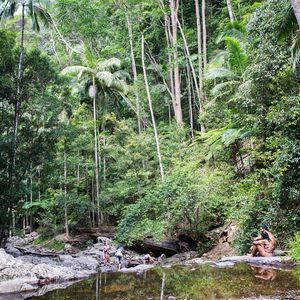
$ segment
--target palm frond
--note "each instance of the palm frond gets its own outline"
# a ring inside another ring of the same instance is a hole
[[[82,66],[69,66],[62,70],[61,72],[63,75],[70,74],[77,74],[79,75],[79,79],[84,73],[94,74],[94,70],[88,67]]]
[[[101,71],[105,71],[110,70],[114,68],[120,68],[121,64],[121,61],[117,58],[113,58],[106,60],[102,61],[98,61],[96,68],[99,72]]]
[[[53,24],[53,20],[51,15],[48,11],[47,8],[42,6],[43,5],[38,5],[34,3],[33,7],[35,15],[43,22],[44,26],[48,26],[52,24]]]
[[[113,74],[107,71],[101,71],[96,74],[97,79],[102,83],[103,83],[107,86],[105,87],[111,87],[111,86],[113,82]]]
[[[7,0],[3,2],[0,7],[0,17],[3,21],[4,20],[8,18],[13,17],[15,13],[16,12],[18,7],[17,2],[16,0]]]
[[[248,64],[248,59],[243,49],[240,41],[232,37],[228,36],[226,38],[225,37],[228,60],[231,69],[233,69],[237,71],[241,75],[247,66]]]
[[[235,74],[230,69],[223,67],[219,67],[221,68],[212,68],[212,69],[207,71],[204,76],[205,78],[206,79],[211,80],[227,78],[227,79],[231,79],[235,78]]]
[[[234,80],[230,80],[232,81],[223,82],[216,85],[215,85],[211,91],[213,96],[218,97],[220,97],[220,95],[224,95],[224,93],[229,93],[234,92],[234,90],[239,83],[239,81]]]

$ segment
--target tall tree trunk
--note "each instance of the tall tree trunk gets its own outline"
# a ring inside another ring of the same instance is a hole
[[[203,58],[204,68],[206,68],[207,64],[207,41],[206,24],[206,0],[202,0],[202,19],[203,37]]]
[[[232,0],[227,0],[227,6],[230,19],[230,22],[233,23],[234,21],[234,14],[233,7],[231,1]]]
[[[174,71],[174,84],[175,100],[174,104],[175,113],[175,117],[178,124],[181,125],[183,124],[183,120],[181,104],[181,98],[180,77],[180,73],[178,63],[177,39],[177,23],[179,4],[179,0],[169,0],[171,13],[172,32],[172,36],[173,58],[173,63],[175,64]]]
[[[190,126],[192,138],[194,138],[193,117],[192,99],[191,83],[190,74],[190,68],[188,62],[187,63],[187,71],[188,89],[188,94],[189,112]]]
[[[160,170],[161,178],[164,179],[164,171],[163,167],[162,158],[160,150],[160,145],[157,130],[154,114],[152,105],[152,101],[149,88],[145,63],[145,55],[144,46],[145,42],[143,34],[142,37],[142,63],[144,78],[145,83],[145,87],[148,99],[150,112],[151,116],[154,133],[155,137],[157,152]]]
[[[294,11],[295,17],[296,15],[297,22],[300,28],[300,0],[291,0],[291,3]]]
[[[130,46],[131,59],[133,75],[135,88],[136,104],[136,110],[138,122],[138,130],[140,135],[142,130],[141,126],[140,109],[140,104],[139,95],[136,84],[137,84],[137,78],[138,80],[137,73],[136,62],[134,52],[133,36],[131,19],[130,18],[127,11],[126,17],[128,30]]]
[[[94,142],[95,162],[95,179],[96,187],[95,185],[96,192],[95,194],[97,206],[97,216],[98,226],[101,224],[100,207],[99,186],[99,171],[98,152],[98,141],[97,126],[96,107],[96,94],[97,96],[95,81],[95,77],[93,76],[93,111],[94,131]]]
[[[197,35],[198,53],[198,72],[199,86],[200,98],[203,92],[203,71],[202,52],[202,33],[200,16],[199,1],[200,0],[195,0],[195,5],[197,24]]]
[[[65,228],[66,236],[69,237],[69,232],[68,217],[68,213],[67,196],[67,159],[66,152],[64,149],[64,195],[65,199],[64,210]]]
[[[32,205],[33,199],[33,169],[32,171],[33,167],[32,162],[30,162],[30,202]],[[33,229],[33,217],[31,213],[30,216],[30,233]]]
[[[181,25],[179,20],[177,19],[178,24],[184,43],[184,45],[187,59],[188,59],[191,69],[196,89],[197,95],[199,102],[199,109],[200,113],[203,112],[203,106],[200,95],[195,69],[192,62],[190,53],[187,41],[185,36]],[[205,132],[205,128],[203,124],[201,124],[201,132]]]

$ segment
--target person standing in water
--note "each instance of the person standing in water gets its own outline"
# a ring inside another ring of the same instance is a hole
[[[118,270],[122,269],[121,268],[121,264],[123,256],[123,247],[119,246],[118,246],[116,250],[115,257],[116,255],[118,266]]]
[[[104,242],[103,253],[103,261],[105,266],[109,265],[110,263],[110,247],[107,241]]]

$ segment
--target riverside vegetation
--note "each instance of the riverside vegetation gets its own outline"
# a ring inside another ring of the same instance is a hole
[[[211,247],[205,233],[230,221],[239,221],[239,233],[234,245],[243,253],[248,250],[250,241],[259,224],[266,223],[275,234],[282,248],[292,246],[294,258],[299,258],[300,194],[300,105],[299,97],[300,9],[297,0],[169,0],[52,0],[0,0],[0,7],[0,241],[3,246],[8,235],[21,235],[26,228],[37,229],[44,240],[63,233],[67,236],[77,233],[78,228],[96,227],[104,224],[117,225],[117,241],[127,245],[133,245],[149,236],[159,240],[180,233],[193,239],[202,253]]]

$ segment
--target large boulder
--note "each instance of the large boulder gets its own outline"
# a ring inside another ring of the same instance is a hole
[[[75,258],[69,257],[70,260],[74,262],[72,266],[68,267],[41,263],[36,265],[22,261],[22,257],[16,258],[8,254],[2,249],[0,249],[0,294],[5,292],[10,293],[28,290],[32,290],[38,283],[43,284],[51,282],[63,281],[67,281],[86,278],[96,273],[97,261],[92,258],[83,257]],[[77,265],[78,269],[74,269]],[[14,282],[15,284],[15,288],[13,288]]]
[[[293,259],[287,256],[282,256],[262,257],[241,256],[233,256],[231,257],[224,257],[218,261],[224,263],[224,262],[237,263],[244,263],[263,266],[262,265],[268,266],[279,267],[290,266],[294,265]]]

